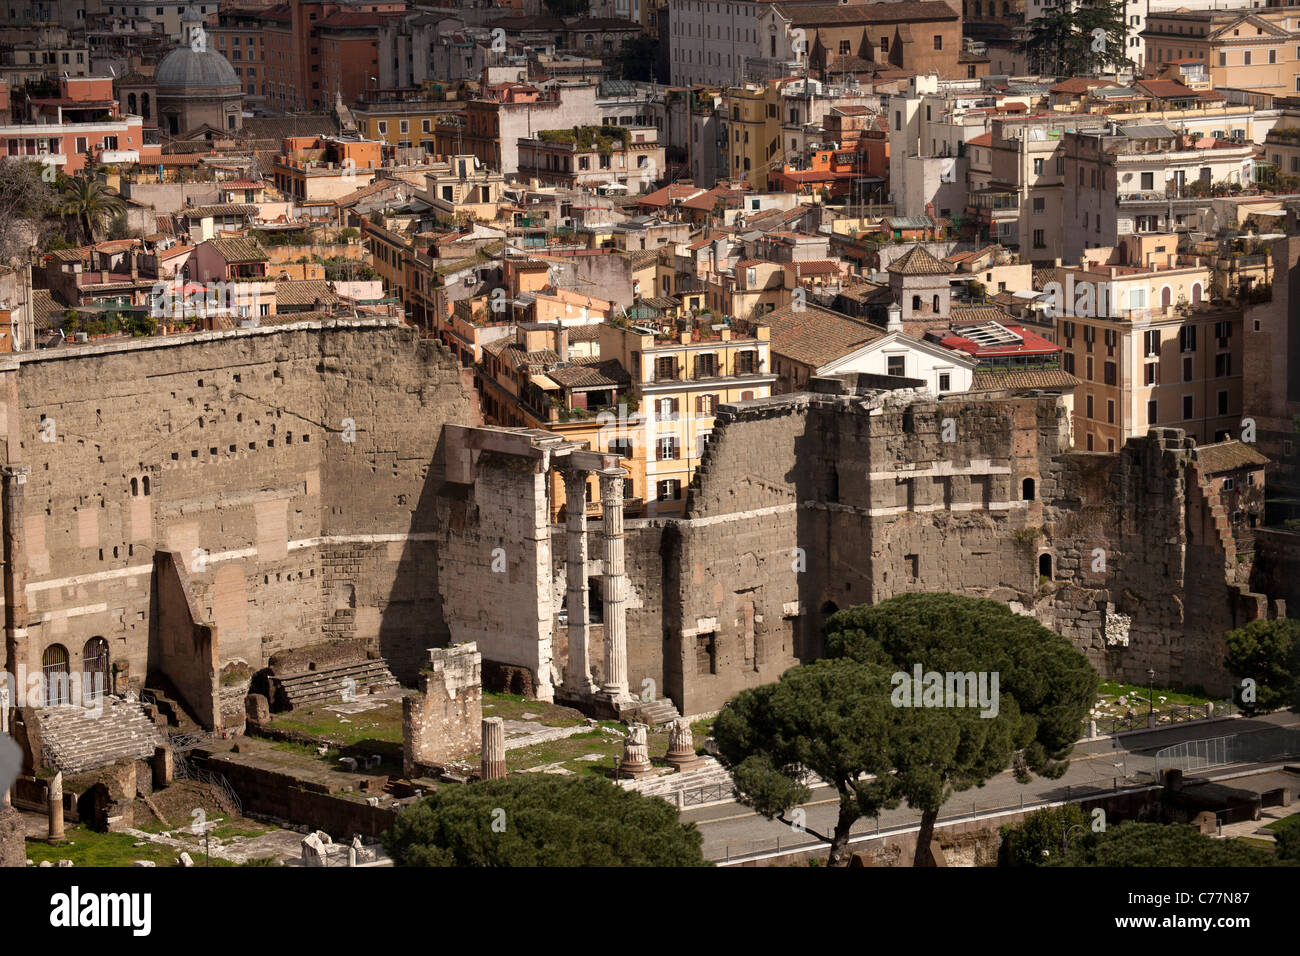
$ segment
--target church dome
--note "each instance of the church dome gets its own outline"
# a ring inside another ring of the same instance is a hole
[[[230,87],[241,88],[241,82],[228,60],[218,52],[205,50],[198,53],[187,45],[169,52],[158,65],[155,74],[155,83],[162,90],[172,89],[188,92]]]

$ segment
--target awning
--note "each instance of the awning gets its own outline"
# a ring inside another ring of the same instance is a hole
[[[562,391],[562,387],[544,374],[535,374],[530,377],[530,382],[545,391]]]

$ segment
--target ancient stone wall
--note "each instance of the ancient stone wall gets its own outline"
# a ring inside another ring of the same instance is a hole
[[[440,766],[474,752],[479,747],[482,713],[482,690],[481,657],[476,646],[471,643],[445,648],[429,648],[427,669],[419,675],[419,693],[403,697],[403,761],[405,774],[410,778],[426,772],[424,768]]]
[[[288,324],[260,329],[139,340],[5,357],[0,369],[0,418],[5,464],[30,468],[22,493],[21,535],[8,571],[16,581],[24,575],[29,628],[8,666],[39,667],[44,649],[57,642],[68,649],[71,667],[79,670],[86,640],[105,636],[114,661],[127,660],[134,680],[158,663],[148,641],[154,549],[176,550],[186,565],[201,618],[217,626],[220,664],[241,660],[256,670],[272,653],[338,633],[376,641],[399,675],[412,679],[425,650],[447,635],[438,589],[417,583],[437,580],[429,526],[435,517],[421,496],[439,484],[438,446],[444,421],[476,421],[475,403],[463,372],[444,350],[391,321]]]

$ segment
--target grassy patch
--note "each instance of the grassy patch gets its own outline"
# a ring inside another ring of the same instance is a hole
[[[557,727],[579,726],[586,720],[581,713],[573,709],[546,702],[528,699],[519,695],[484,692],[482,700],[483,717],[500,717],[506,720],[531,720],[546,726]],[[533,715],[526,718],[524,714]]]
[[[302,733],[340,748],[366,740],[376,740],[400,744],[402,740],[402,701],[398,698],[387,701],[377,708],[354,714],[338,714],[323,706],[274,715],[271,725],[276,729]]]
[[[1300,813],[1295,813],[1281,819],[1266,824],[1264,828],[1275,831],[1280,831],[1290,829],[1296,827],[1300,827]]]
[[[1271,841],[1258,838],[1248,837],[1233,838],[1233,842],[1249,845],[1249,846],[1274,852],[1277,846]]]
[[[1147,702],[1148,688],[1143,685],[1105,680],[1099,687],[1097,708],[1105,717],[1124,717],[1131,708],[1140,717],[1145,717],[1150,708]],[[1169,688],[1155,687],[1154,692],[1154,711],[1157,716],[1175,706],[1194,706],[1203,707],[1211,698]],[[1118,703],[1120,696],[1128,700],[1124,706]]]
[[[174,866],[181,851],[168,846],[153,844],[137,847],[132,845],[138,841],[130,835],[118,833],[100,833],[78,824],[67,828],[66,833],[69,842],[58,845],[52,845],[40,840],[28,839],[26,846],[27,857],[36,865],[48,861],[55,865],[62,859],[72,860],[75,867],[131,867],[134,860],[149,860],[160,866]],[[191,850],[190,854],[197,866],[206,865],[202,853]],[[232,866],[230,862],[213,858],[211,866]]]

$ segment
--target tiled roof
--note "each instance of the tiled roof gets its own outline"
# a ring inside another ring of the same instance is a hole
[[[786,270],[800,276],[834,275],[838,275],[840,271],[838,260],[807,260],[805,261],[797,261],[783,264]]]
[[[950,310],[950,321],[953,326],[975,324],[992,321],[1002,324],[1019,321],[1013,316],[994,306],[953,306]]]
[[[309,280],[281,280],[276,282],[276,308],[298,306],[323,306],[336,304],[339,300],[338,296],[330,289],[328,281],[323,279],[313,279]]]
[[[876,23],[898,23],[958,19],[960,14],[941,0],[906,0],[902,2],[844,5],[814,5],[790,4],[782,8],[782,12],[791,18],[794,26],[813,26],[839,24]]]
[[[546,373],[553,381],[562,386],[570,388],[606,387],[625,387],[631,384],[630,376],[622,367],[617,359],[578,362],[566,367],[558,367]]]
[[[253,204],[214,204],[210,205],[190,207],[182,210],[182,214],[191,219],[209,217],[240,216],[251,218],[257,213],[258,207]]]
[[[1056,272],[1054,268],[1040,268],[1033,270],[1032,275],[1033,288],[1040,291],[1044,289],[1047,283],[1055,281]]]
[[[874,340],[881,338],[885,333],[877,327],[831,310],[809,304],[797,309],[792,305],[765,315],[762,320],[770,326],[770,346],[772,353],[815,369],[823,366]]]
[[[1236,440],[1232,440],[1197,447],[1193,454],[1200,467],[1202,472],[1212,474],[1228,471],[1243,467],[1267,465],[1269,459],[1246,444]]]
[[[47,289],[33,289],[31,293],[31,308],[35,332],[47,332],[61,328],[64,307],[55,301],[51,291]]]
[[[227,262],[267,261],[269,256],[254,239],[242,238],[217,239],[207,240],[210,247],[220,255]]]
[[[572,343],[582,341],[598,341],[600,336],[600,323],[590,323],[585,325],[569,326],[567,329],[568,340]]]
[[[924,275],[949,275],[954,271],[936,258],[922,245],[918,245],[891,263],[886,271],[892,274],[907,276]]]
[[[1044,370],[1012,370],[999,371],[989,370],[977,370],[973,376],[971,391],[1006,389],[1039,389],[1072,388],[1081,384],[1080,380],[1060,369]]]

